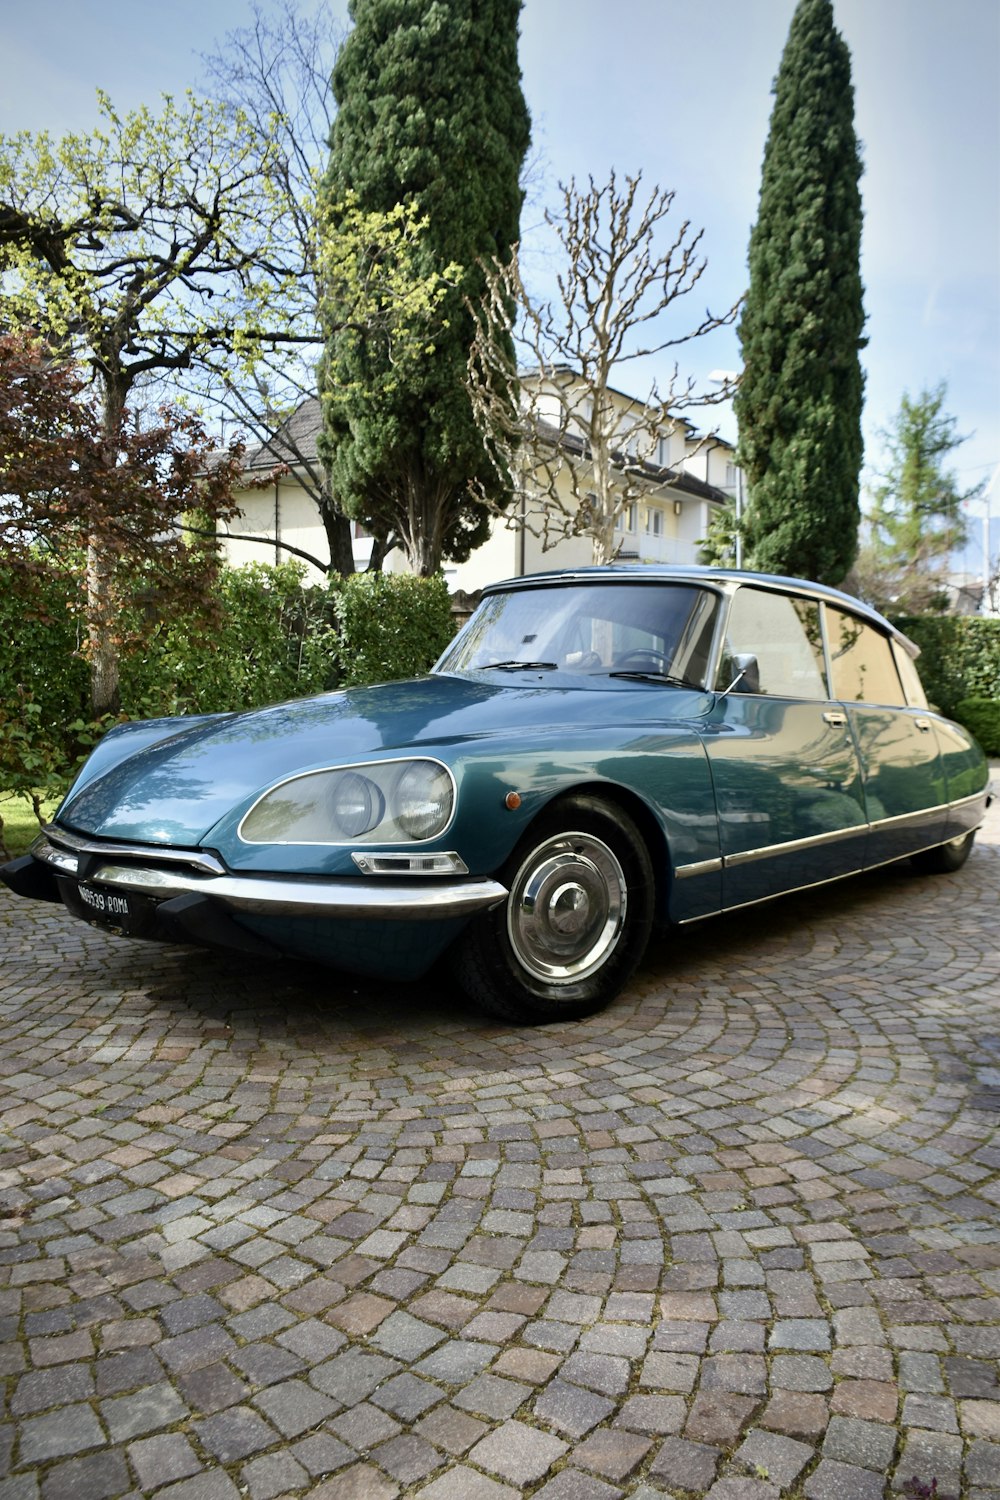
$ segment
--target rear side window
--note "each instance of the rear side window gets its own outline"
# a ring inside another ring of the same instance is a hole
[[[723,691],[734,678],[733,661],[736,656],[751,655],[756,658],[759,674],[759,692],[774,696],[826,700],[825,667],[818,604],[810,600],[742,586],[733,599],[726,635],[725,652],[721,665],[717,685]]]
[[[889,638],[859,618],[827,605],[826,613],[832,669],[834,698],[846,702],[862,702],[887,705],[902,705],[905,700]]]
[[[927,708],[927,699],[916,664],[904,647],[895,639],[892,643],[892,651],[903,686],[907,705],[916,708]]]

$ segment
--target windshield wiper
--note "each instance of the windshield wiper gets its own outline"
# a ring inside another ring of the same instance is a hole
[[[690,681],[682,677],[653,670],[625,669],[612,671],[607,674],[613,678],[620,678],[632,680],[649,681],[673,685],[693,690],[701,690],[699,684]]]
[[[485,670],[553,670],[557,669],[558,664],[550,661],[530,661],[508,660],[506,661],[485,663],[480,669]]]

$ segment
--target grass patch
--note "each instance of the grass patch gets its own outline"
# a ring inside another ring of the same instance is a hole
[[[10,859],[25,853],[39,831],[39,825],[29,797],[8,793],[0,793],[0,850],[5,850]],[[42,814],[46,820],[50,817],[58,804],[58,800],[47,800],[42,802]]]

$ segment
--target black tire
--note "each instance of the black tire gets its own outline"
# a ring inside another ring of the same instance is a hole
[[[505,1020],[533,1024],[580,1018],[602,1009],[620,992],[643,955],[651,932],[655,902],[655,880],[648,850],[632,819],[615,805],[590,795],[576,795],[557,802],[541,816],[518,844],[499,876],[511,894],[502,906],[478,916],[466,930],[453,953],[453,967],[461,987],[484,1010]]]
[[[912,865],[920,874],[938,874],[955,872],[963,866],[972,851],[975,837],[975,829],[950,841],[911,856]]]

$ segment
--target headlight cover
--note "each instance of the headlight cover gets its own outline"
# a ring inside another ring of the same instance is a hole
[[[455,801],[455,785],[451,772],[440,762],[423,757],[318,770],[288,779],[264,793],[244,817],[237,832],[242,841],[251,844],[357,845],[425,842],[442,834],[451,822]]]

